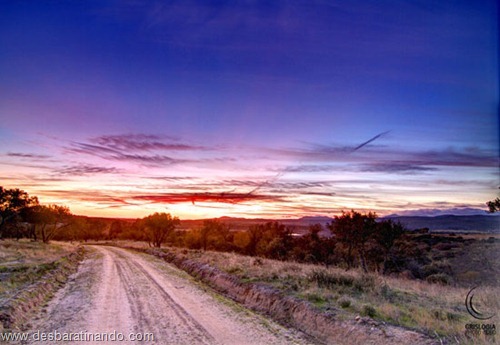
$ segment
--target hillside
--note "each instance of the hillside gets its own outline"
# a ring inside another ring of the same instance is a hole
[[[494,233],[500,231],[500,216],[494,215],[476,215],[466,216],[445,215],[436,217],[418,216],[388,216],[381,219],[390,219],[401,222],[407,229],[412,230],[426,228],[432,231],[446,231],[481,232]],[[334,220],[329,217],[304,217],[296,219],[252,219],[242,218],[220,217],[219,221],[230,225],[233,230],[246,230],[250,226],[268,222],[277,221],[285,225],[293,228],[295,233],[305,233],[310,225],[319,223],[324,226]],[[199,228],[203,226],[203,220],[181,220],[181,229],[185,230]],[[323,233],[327,235],[328,231]]]
[[[445,230],[471,232],[481,232],[496,233],[500,231],[500,216],[486,215],[460,216],[450,215],[445,215],[441,216],[432,217],[414,216],[401,216],[387,217],[393,220],[401,222],[404,226],[410,230],[425,228],[427,228],[432,231],[441,231]]]

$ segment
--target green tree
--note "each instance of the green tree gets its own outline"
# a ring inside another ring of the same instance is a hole
[[[210,244],[213,249],[220,250],[227,250],[234,247],[232,242],[233,240],[233,235],[228,225],[221,222],[216,219],[210,219],[204,221],[203,225],[199,232],[201,244],[201,247],[206,251]]]
[[[333,250],[334,244],[332,240],[328,238],[322,237],[319,235],[323,228],[322,224],[314,224],[309,226],[308,233],[296,240],[295,248],[294,251],[298,251],[300,260],[317,264],[321,263],[328,265],[333,254]]]
[[[180,220],[176,217],[172,217],[170,213],[153,213],[155,214],[146,217],[142,219],[143,229],[146,238],[150,246],[152,245],[155,247],[160,248],[162,244],[166,239],[169,234],[174,231],[176,227],[180,224]]]
[[[32,235],[34,240],[37,240],[39,235],[44,243],[48,243],[58,231],[70,225],[72,218],[72,216],[68,208],[64,206],[54,205],[38,205],[25,208],[23,211],[25,221],[26,220],[32,225]]]
[[[0,185],[0,238],[6,237],[6,224],[13,220],[20,215],[21,211],[26,208],[38,205],[38,199],[35,197],[30,197],[27,192],[19,189],[6,189]]]
[[[264,231],[264,227],[263,226],[259,224],[260,225],[253,225],[249,227],[248,232],[247,230],[248,241],[245,246],[244,251],[247,255],[255,256],[257,254],[257,250],[259,242],[261,239]]]
[[[486,203],[489,209],[488,212],[493,213],[500,211],[500,198],[497,197],[495,200],[491,201],[489,201]]]
[[[398,222],[394,222],[391,220],[383,220],[377,224],[377,230],[375,236],[376,241],[382,250],[383,255],[382,264],[382,272],[385,274],[387,270],[387,265],[389,261],[391,252],[396,242],[405,232],[405,228]]]
[[[374,237],[374,234],[377,228],[376,218],[377,218],[376,214],[371,212],[364,214],[352,210],[348,213],[343,211],[341,216],[335,216],[334,221],[329,225],[329,229],[335,237],[336,241],[343,246],[344,254],[344,260],[349,268],[354,265],[354,257],[358,257],[360,265],[364,272],[368,271],[366,258],[367,242]]]
[[[259,241],[258,252],[263,252],[264,256],[274,259],[284,260],[288,259],[289,255],[293,248],[293,243],[292,230],[288,227],[278,222],[268,222],[263,227],[263,236],[261,241]]]

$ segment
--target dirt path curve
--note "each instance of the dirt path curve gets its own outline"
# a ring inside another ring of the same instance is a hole
[[[58,292],[47,308],[45,314],[35,323],[31,332],[62,337],[86,337],[86,341],[63,342],[67,344],[102,344],[106,343],[119,344],[275,344],[310,344],[308,340],[298,332],[284,328],[245,309],[219,296],[195,282],[183,272],[156,258],[118,248],[99,246],[92,246],[90,255],[81,265],[78,271],[64,288]],[[154,335],[154,340],[133,341],[133,337],[151,337],[150,333]],[[57,344],[53,341],[33,341],[29,344]],[[98,339],[100,333],[108,337],[108,341],[89,341]],[[118,339],[124,341],[112,341]]]

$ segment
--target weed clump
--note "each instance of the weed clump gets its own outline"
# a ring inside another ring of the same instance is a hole
[[[375,279],[371,276],[365,275],[358,277],[354,277],[354,276],[328,272],[324,270],[313,270],[308,276],[308,280],[311,282],[316,283],[319,288],[334,289],[341,287],[348,288],[356,292],[361,293],[367,291],[373,290],[375,287]]]
[[[352,301],[350,299],[346,298],[340,298],[338,302],[341,308],[345,309],[350,307],[352,303]]]
[[[430,276],[426,277],[426,281],[430,283],[434,283],[444,285],[450,285],[452,281],[450,276],[446,274],[442,273],[435,273],[437,274],[428,275]]]
[[[353,286],[354,282],[354,278],[350,276],[346,276],[335,274],[330,273],[323,270],[313,270],[308,277],[309,281],[316,283],[318,287],[323,288],[327,288],[331,289],[340,286],[345,286],[349,287]]]
[[[361,310],[361,315],[363,316],[367,316],[372,318],[376,316],[377,314],[376,310],[373,306],[369,305],[363,305],[362,309]]]

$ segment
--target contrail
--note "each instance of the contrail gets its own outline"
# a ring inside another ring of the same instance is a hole
[[[251,195],[260,189],[264,186],[270,184],[270,183],[275,181],[281,177],[283,174],[284,176],[284,172],[282,171],[283,172],[279,172],[276,176],[271,179],[267,180],[264,182],[260,184],[255,188],[249,192],[248,191],[248,195]]]
[[[390,131],[390,130],[381,133],[377,135],[365,142],[359,145],[352,150],[352,152],[356,151],[360,149],[366,145],[385,135],[389,133]]]

